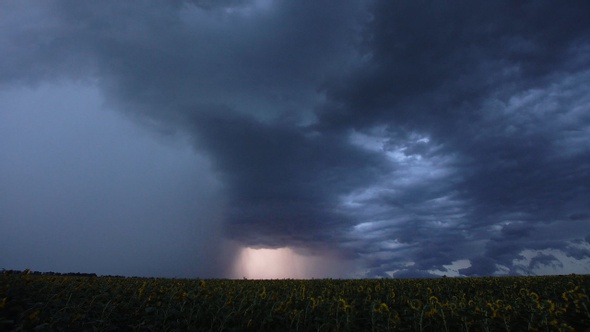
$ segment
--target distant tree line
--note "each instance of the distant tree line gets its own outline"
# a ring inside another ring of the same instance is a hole
[[[6,275],[23,274],[35,275],[54,276],[65,276],[88,277],[97,277],[96,273],[89,273],[71,272],[67,273],[51,272],[53,271],[47,272],[32,271],[29,269],[25,269],[24,271],[16,270],[10,270],[2,269],[2,273]]]

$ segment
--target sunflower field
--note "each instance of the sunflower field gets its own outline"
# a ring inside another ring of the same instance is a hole
[[[590,275],[414,279],[374,279],[260,280],[182,279],[34,275],[26,272],[0,274],[0,331],[586,331],[590,330]]]

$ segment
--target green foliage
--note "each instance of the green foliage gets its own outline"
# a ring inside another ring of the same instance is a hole
[[[119,330],[140,331],[577,331],[590,328],[590,301],[588,295],[590,276],[580,275],[533,277],[499,277],[420,279],[310,280],[266,280],[176,279],[55,276],[7,273],[0,275],[0,330],[58,331],[62,330],[111,331]]]

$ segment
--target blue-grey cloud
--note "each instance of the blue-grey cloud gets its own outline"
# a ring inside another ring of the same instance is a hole
[[[335,250],[365,266],[367,276],[427,276],[448,272],[452,264],[465,259],[472,265],[457,270],[462,274],[527,273],[548,267],[567,270],[569,263],[560,261],[564,256],[583,261],[588,258],[588,226],[590,187],[590,96],[590,26],[585,16],[590,7],[586,1],[576,1],[565,4],[543,1],[476,3],[462,0],[442,3],[371,1],[361,3],[346,1],[335,7],[329,1],[194,1],[161,2],[87,2],[55,1],[31,10],[19,4],[2,4],[15,18],[3,20],[0,49],[7,56],[0,60],[0,85],[8,86],[60,80],[96,80],[107,104],[164,133],[188,134],[194,150],[207,157],[214,175],[221,184],[227,205],[223,221],[224,236],[244,245],[255,247],[293,247]]]

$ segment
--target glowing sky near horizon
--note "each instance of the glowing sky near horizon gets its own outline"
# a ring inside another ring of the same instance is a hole
[[[231,278],[264,279],[275,279],[290,278],[299,279],[320,278],[346,276],[353,277],[354,269],[352,265],[348,262],[333,256],[325,255],[303,255],[288,247],[276,248],[257,248],[243,247],[236,254],[233,268]]]

